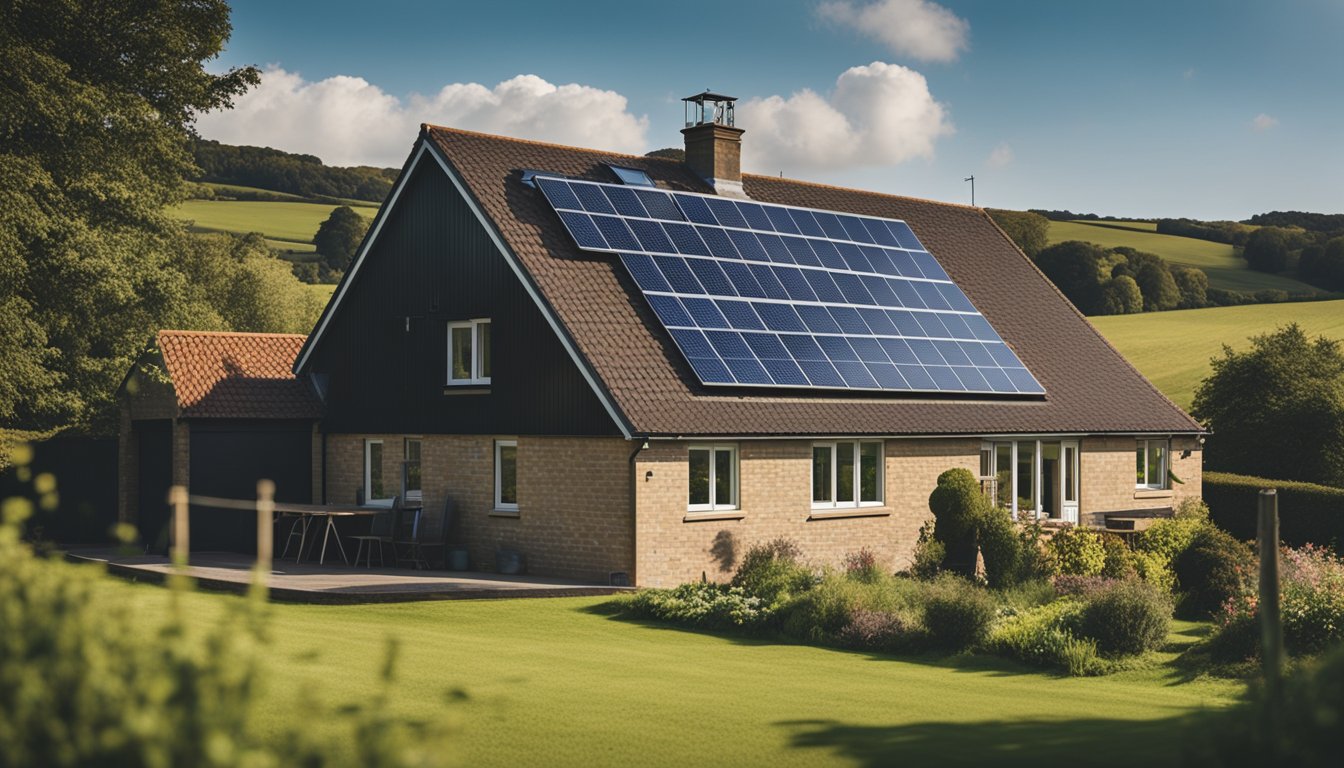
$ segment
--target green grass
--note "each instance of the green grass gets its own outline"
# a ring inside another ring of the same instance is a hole
[[[336,205],[300,202],[266,202],[189,200],[171,209],[172,214],[180,219],[192,222],[193,229],[200,231],[216,231],[242,233],[259,232],[271,241],[284,241],[288,248],[311,247],[311,241],[319,226],[330,214]],[[362,206],[353,210],[371,220],[377,212],[377,206]]]
[[[1196,267],[1206,271],[1212,288],[1252,293],[1260,290],[1277,289],[1293,294],[1317,294],[1319,289],[1288,277],[1257,272],[1250,269],[1233,246],[1199,239],[1138,230],[1139,222],[1069,222],[1051,221],[1048,238],[1051,244],[1071,240],[1083,240],[1106,248],[1129,247],[1159,255],[1170,263]]]
[[[1094,765],[1173,765],[1179,760],[1184,721],[1203,708],[1221,708],[1240,694],[1240,683],[1207,678],[1185,679],[1170,663],[1175,653],[1161,654],[1148,666],[1102,678],[1060,678],[996,659],[963,657],[946,660],[899,659],[877,655],[725,638],[617,620],[599,610],[604,598],[432,602],[359,606],[272,605],[270,669],[260,721],[301,725],[319,739],[331,725],[307,720],[298,696],[301,689],[337,706],[367,700],[377,682],[388,637],[400,643],[399,678],[388,707],[395,715],[420,719],[451,718],[464,765],[830,765],[873,766],[900,763],[913,765],[1052,764],[1069,760]],[[183,602],[190,622],[199,626],[235,597],[195,593]],[[158,587],[117,585],[134,592],[137,609],[147,615],[165,610],[168,594]],[[1191,642],[1201,625],[1177,625],[1176,644]]]
[[[1088,318],[1127,358],[1165,394],[1182,407],[1189,407],[1195,388],[1210,373],[1209,359],[1220,355],[1223,343],[1239,350],[1249,348],[1249,336],[1267,333],[1290,322],[1298,322],[1310,336],[1323,336],[1344,340],[1344,300],[1279,304],[1267,304]]]
[[[334,284],[307,284],[308,289],[315,295],[319,297],[324,303],[329,301],[337,286]]]

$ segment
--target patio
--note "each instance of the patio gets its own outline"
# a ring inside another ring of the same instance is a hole
[[[387,568],[361,568],[275,560],[269,581],[271,599],[288,602],[342,604],[436,600],[590,596],[616,594],[629,589],[560,579],[475,572],[430,571]],[[253,556],[223,552],[192,552],[186,572],[201,588],[244,593],[252,581]],[[138,581],[162,583],[173,569],[168,556],[122,554],[113,549],[84,549],[66,553],[70,561],[104,563],[109,573]]]

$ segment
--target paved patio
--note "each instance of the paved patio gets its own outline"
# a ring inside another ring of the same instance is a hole
[[[275,560],[270,578],[271,599],[289,602],[344,604],[455,599],[482,599],[608,595],[623,592],[629,589],[560,579],[475,572],[428,571],[386,568],[355,568],[342,565],[322,565]],[[246,555],[218,552],[192,553],[186,573],[202,588],[243,593],[251,583],[254,559]],[[66,557],[77,562],[99,562],[105,564],[110,573],[137,581],[163,583],[171,569],[168,557],[155,555],[125,555],[111,549],[71,550]]]

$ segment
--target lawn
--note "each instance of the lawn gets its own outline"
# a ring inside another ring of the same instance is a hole
[[[270,202],[189,200],[171,209],[171,213],[177,218],[191,222],[194,229],[200,231],[218,231],[244,233],[256,231],[261,233],[269,240],[303,244],[309,244],[321,223],[329,216],[335,205],[303,202]],[[367,204],[353,209],[370,220],[377,212],[378,206]]]
[[[1249,348],[1249,336],[1267,333],[1290,322],[1298,322],[1310,336],[1323,336],[1344,340],[1344,301],[1252,305],[1089,318],[1095,327],[1105,336],[1146,376],[1165,394],[1183,407],[1189,407],[1195,388],[1210,373],[1209,359],[1220,355],[1223,343],[1239,350]]]
[[[1225,705],[1240,693],[1240,683],[1202,678],[1187,682],[1167,663],[1174,654],[1165,654],[1146,669],[1100,678],[1059,678],[997,659],[901,660],[876,655],[717,637],[617,620],[600,610],[605,598],[456,601],[358,606],[272,605],[272,668],[261,719],[274,724],[304,722],[299,688],[337,705],[367,700],[377,681],[387,638],[400,641],[399,678],[389,705],[396,714],[419,719],[446,717],[455,723],[464,765],[888,765],[898,761],[913,765],[1048,764],[1065,761],[1120,765],[1171,765],[1179,761],[1184,720],[1193,713]],[[235,597],[196,593],[184,602],[191,622],[207,620]],[[159,587],[117,585],[108,587],[133,591],[138,612],[164,611],[168,594]],[[1179,623],[1175,643],[1189,643],[1203,626]],[[320,735],[330,724],[310,721],[303,725]]]
[[[1248,293],[1268,289],[1279,289],[1294,294],[1317,294],[1318,289],[1288,277],[1257,272],[1250,269],[1233,246],[1199,239],[1139,230],[1151,226],[1141,222],[1069,222],[1051,221],[1048,238],[1051,244],[1071,240],[1080,240],[1093,243],[1106,248],[1129,247],[1159,255],[1171,263],[1197,267],[1205,271],[1209,278],[1211,287]]]

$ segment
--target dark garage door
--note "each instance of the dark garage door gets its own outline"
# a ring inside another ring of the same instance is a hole
[[[255,499],[257,480],[265,478],[276,482],[276,501],[311,503],[312,469],[311,423],[256,424],[197,422],[191,424],[190,474],[192,494],[239,499]],[[191,517],[191,548],[196,551],[227,551],[255,553],[255,513],[193,507]]]
[[[138,471],[137,526],[141,540],[150,551],[162,554],[167,553],[169,512],[167,501],[168,492],[172,482],[172,428],[170,420],[148,420],[133,422],[138,442]]]

